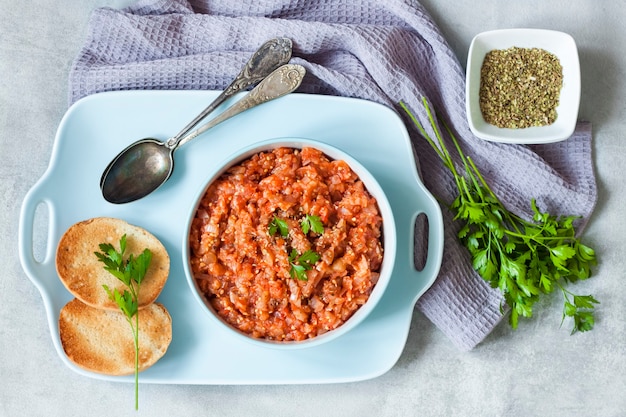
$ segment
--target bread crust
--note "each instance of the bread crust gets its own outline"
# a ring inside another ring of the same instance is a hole
[[[59,319],[59,328],[61,344],[69,360],[81,368],[93,372],[110,375],[128,375],[134,373],[135,352],[132,332],[123,312],[94,308],[75,298],[62,308]],[[172,339],[172,322],[171,317],[165,307],[159,303],[153,303],[139,311],[139,371],[147,369],[159,360],[166,352]]]
[[[106,270],[94,253],[100,251],[99,247],[100,243],[110,243],[119,251],[119,240],[125,233],[127,237],[127,245],[126,254],[139,255],[146,248],[152,252],[152,261],[140,287],[138,303],[140,310],[154,302],[162,291],[169,274],[170,258],[163,244],[153,235],[144,229],[130,224],[124,220],[107,217],[98,217],[79,222],[71,226],[60,239],[56,254],[56,270],[63,284],[71,294],[89,306],[111,310],[117,310],[118,306],[109,299],[102,285],[107,285],[110,289],[117,288],[121,293],[126,288],[124,284]]]

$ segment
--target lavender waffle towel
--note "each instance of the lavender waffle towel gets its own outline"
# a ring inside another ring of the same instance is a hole
[[[294,62],[305,66],[308,73],[299,92],[347,96],[370,100],[398,109],[397,102],[404,100],[425,126],[428,122],[420,105],[421,96],[426,96],[457,134],[467,151],[476,161],[495,191],[512,210],[521,214],[528,213],[530,199],[536,196],[539,207],[555,213],[583,215],[579,231],[583,228],[595,205],[596,188],[591,155],[591,126],[581,122],[572,138],[560,143],[533,147],[494,144],[475,139],[470,132],[465,118],[463,69],[433,20],[416,0],[159,0],[142,1],[125,10],[97,9],[90,20],[88,39],[72,68],[70,79],[70,103],[89,94],[110,90],[141,89],[223,89],[262,42],[276,36],[289,36],[294,42]],[[484,339],[501,319],[499,294],[474,273],[468,261],[468,255],[455,239],[456,227],[444,206],[445,228],[445,260],[436,283],[418,302],[417,307],[462,350],[470,350]],[[424,182],[429,190],[444,201],[452,201],[455,192],[449,175],[411,124],[407,123],[415,148]]]

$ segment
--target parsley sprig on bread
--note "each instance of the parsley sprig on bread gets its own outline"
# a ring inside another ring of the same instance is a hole
[[[170,260],[166,249],[156,237],[144,229],[116,218],[100,217],[75,223],[65,232],[57,247],[56,261],[57,273],[67,289],[75,298],[62,308],[59,320],[59,328],[61,343],[69,360],[81,368],[93,372],[111,375],[127,375],[135,372],[135,350],[133,342],[133,334],[129,331],[126,316],[119,309],[115,301],[110,299],[103,286],[123,292],[125,285],[105,269],[94,253],[101,243],[117,243],[122,235],[126,235],[127,253],[140,253],[147,248],[152,254],[150,265],[141,283],[141,290],[138,294],[139,353],[139,371],[144,370],[156,363],[166,352],[172,337],[172,320],[165,307],[156,301],[166,282],[169,274]]]

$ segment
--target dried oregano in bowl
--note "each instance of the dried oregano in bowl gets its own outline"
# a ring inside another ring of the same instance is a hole
[[[556,120],[560,94],[563,83],[563,68],[557,56],[541,48],[530,48],[510,47],[512,48],[491,50],[486,54],[481,68],[479,98],[481,112],[486,122],[502,128],[523,128],[535,126],[543,126],[551,124]]]
[[[466,74],[466,106],[468,123],[473,134],[479,138],[497,142],[523,144],[540,144],[565,140],[573,134],[577,123],[581,92],[580,66],[576,44],[572,36],[562,32],[540,29],[502,29],[479,33],[474,38],[469,47]]]

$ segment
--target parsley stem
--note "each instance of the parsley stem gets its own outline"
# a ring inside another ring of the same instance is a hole
[[[134,337],[135,353],[135,376],[134,374],[135,382],[135,410],[138,410],[138,404],[139,406],[138,397],[138,393],[139,383],[138,379],[139,375],[139,316],[137,312],[135,315],[135,326],[133,330]]]

